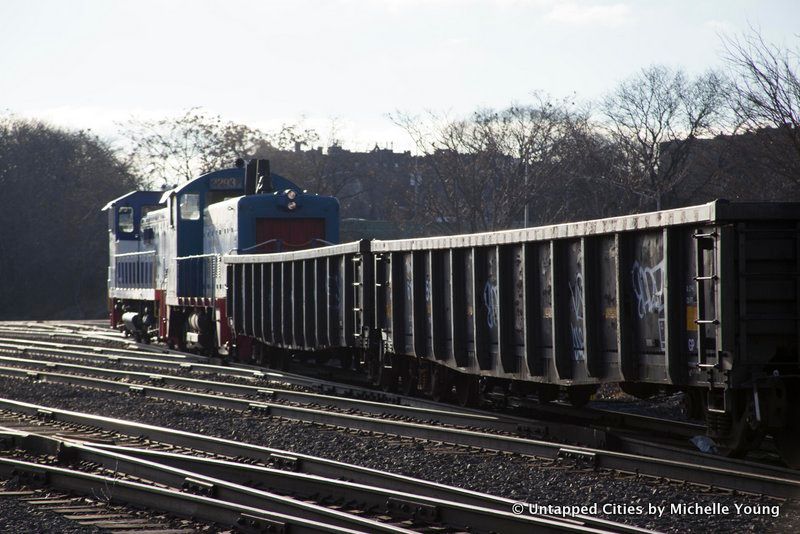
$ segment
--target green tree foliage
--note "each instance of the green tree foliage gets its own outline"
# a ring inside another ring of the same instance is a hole
[[[108,145],[90,133],[65,131],[40,122],[8,118],[0,120],[0,304],[0,315],[3,319],[100,317],[104,313],[108,248],[106,219],[100,209],[107,201],[136,188],[137,181],[126,165],[118,159]]]

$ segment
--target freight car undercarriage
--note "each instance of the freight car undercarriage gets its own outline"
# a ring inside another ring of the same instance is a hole
[[[275,348],[256,342],[248,362],[277,369],[286,369],[290,359],[312,360],[315,365],[325,365],[331,360],[338,360],[338,368],[353,371],[365,376],[374,387],[411,396],[424,396],[437,401],[452,402],[464,407],[475,407],[490,396],[495,404],[498,398],[535,398],[540,403],[548,403],[562,398],[577,407],[585,405],[599,387],[595,384],[563,386],[475,375],[457,371],[438,363],[390,353],[380,354],[376,351],[339,350],[315,352],[300,352]],[[776,449],[789,467],[800,468],[800,394],[800,376],[776,376],[759,381],[759,386],[739,389],[713,389],[698,387],[683,388],[624,382],[618,384],[622,392],[645,400],[661,393],[684,393],[684,411],[689,419],[706,421],[708,435],[715,443],[719,453],[735,457],[744,457],[749,451],[757,450],[766,436],[772,436]]]

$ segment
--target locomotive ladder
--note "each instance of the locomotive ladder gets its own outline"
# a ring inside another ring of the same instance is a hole
[[[695,241],[695,277],[697,300],[697,315],[694,322],[698,327],[697,334],[698,368],[709,371],[709,387],[713,387],[713,370],[721,367],[719,351],[715,350],[714,357],[709,357],[706,350],[705,343],[706,325],[714,325],[715,339],[720,338],[716,334],[720,326],[720,320],[716,317],[706,317],[705,284],[711,284],[713,289],[711,293],[713,299],[717,297],[719,289],[719,276],[717,272],[716,243],[718,234],[715,230],[707,233],[699,232],[692,234]],[[705,273],[704,251],[714,251],[711,273]],[[711,412],[725,413],[725,406],[722,410],[708,407]],[[715,305],[714,309],[719,313],[719,307]]]

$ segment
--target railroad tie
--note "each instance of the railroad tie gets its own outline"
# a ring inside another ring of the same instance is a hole
[[[107,503],[90,500],[80,497],[57,493],[51,493],[44,491],[21,490],[17,491],[0,491],[0,498],[11,498],[18,499],[29,505],[41,510],[56,513],[67,519],[80,525],[97,527],[118,534],[191,534],[194,529],[179,528],[153,518],[137,516],[123,508],[111,507]]]

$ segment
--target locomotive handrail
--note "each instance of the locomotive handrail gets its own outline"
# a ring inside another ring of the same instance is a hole
[[[142,251],[140,252],[132,252],[128,253],[116,254],[113,256],[116,258],[139,257],[139,256],[154,255],[156,254],[156,251]]]
[[[280,240],[276,239],[272,239],[265,241],[244,249],[242,249],[242,252],[244,252],[255,249],[262,246],[273,243],[280,242]],[[234,251],[238,249],[234,248],[233,248],[227,253],[229,254]]]
[[[222,255],[220,254],[210,253],[208,254],[193,255],[176,257],[175,259],[178,261],[182,260],[195,259],[207,258],[218,257]]]

